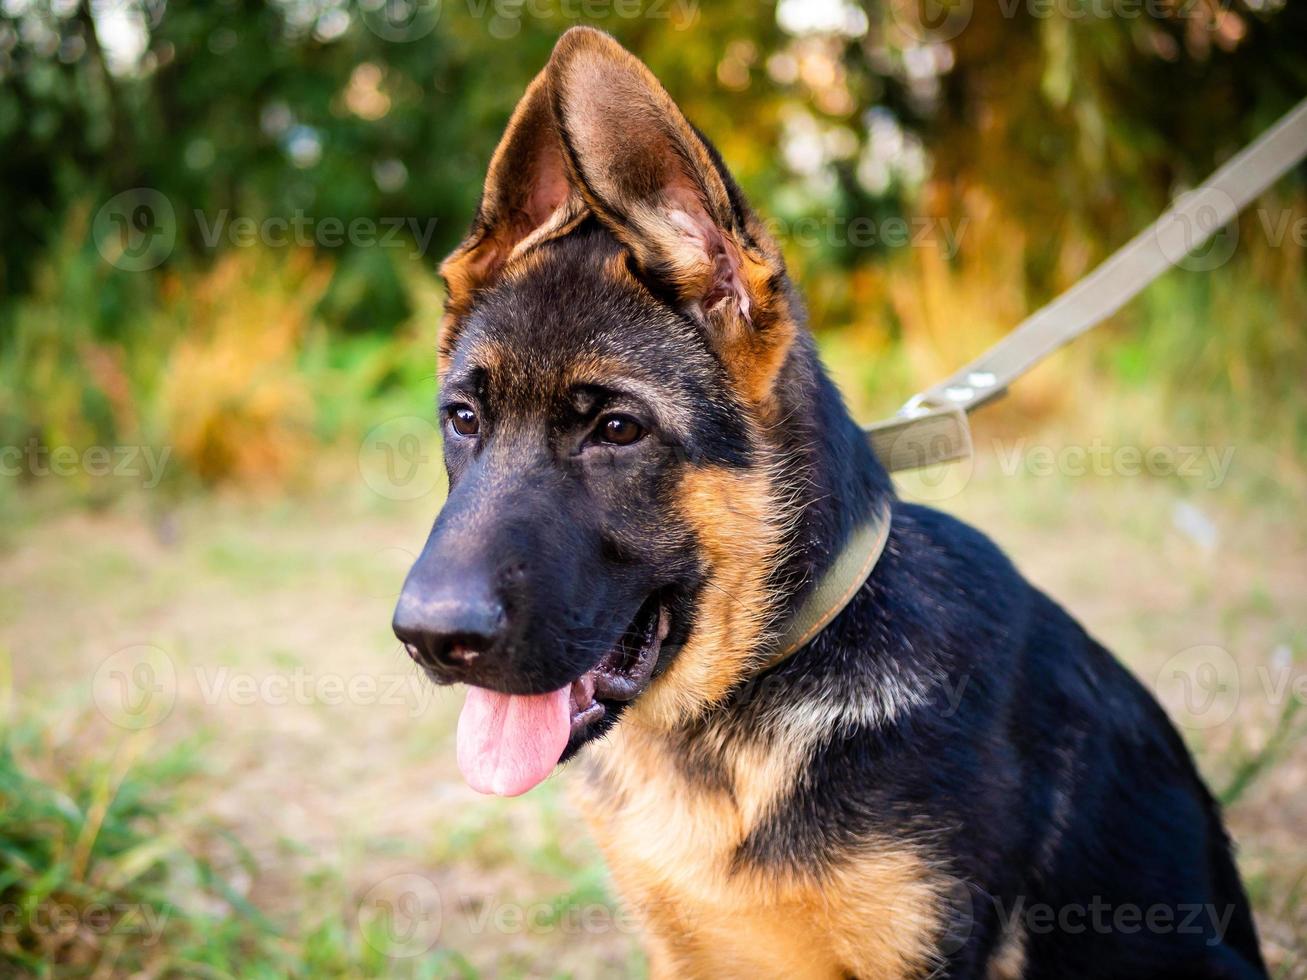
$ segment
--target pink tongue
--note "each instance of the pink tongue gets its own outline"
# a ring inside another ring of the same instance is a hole
[[[553,692],[540,695],[511,695],[470,686],[457,726],[457,757],[459,766],[468,784],[477,792],[507,796],[516,796],[528,791],[549,775],[565,749],[570,733],[569,685]]]

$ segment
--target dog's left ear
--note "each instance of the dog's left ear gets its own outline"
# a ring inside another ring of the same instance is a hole
[[[728,365],[754,400],[763,399],[793,334],[783,289],[784,267],[778,251],[749,212],[721,165],[648,68],[605,33],[579,26],[562,35],[546,70],[553,109],[570,177],[590,207],[629,249],[642,275],[670,291],[684,307],[705,322]]]

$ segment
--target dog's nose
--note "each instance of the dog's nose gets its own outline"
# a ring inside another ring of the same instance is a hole
[[[420,664],[454,677],[472,667],[479,656],[494,647],[504,633],[506,621],[503,605],[490,588],[471,581],[457,581],[451,576],[443,576],[440,582],[427,584],[407,583],[397,604],[392,625],[395,635],[405,646],[411,657]]]

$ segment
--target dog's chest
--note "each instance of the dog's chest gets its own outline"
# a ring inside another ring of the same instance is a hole
[[[673,975],[743,975],[746,970],[778,971],[793,977],[914,976],[928,958],[935,927],[934,886],[921,860],[907,849],[871,845],[821,881],[799,869],[757,868],[739,863],[740,845],[793,777],[793,760],[771,755],[732,760],[736,776],[729,789],[712,787],[686,777],[661,741],[627,736],[611,739],[587,760],[587,772],[578,789],[578,801],[609,866],[624,904],[644,923],[654,978],[667,966]]]

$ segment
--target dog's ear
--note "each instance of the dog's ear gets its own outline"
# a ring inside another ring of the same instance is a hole
[[[441,265],[440,271],[448,286],[447,326],[464,312],[477,291],[493,282],[514,251],[526,241],[560,233],[584,211],[580,197],[572,192],[549,99],[547,73],[542,71],[530,84],[513,113],[490,162],[477,214],[467,238]],[[445,349],[452,338],[444,337],[441,346]]]
[[[673,294],[683,307],[705,320],[726,359],[747,376],[748,394],[761,397],[774,375],[793,329],[783,291],[784,267],[778,251],[749,212],[716,158],[648,68],[607,34],[579,26],[561,37],[545,72],[569,176],[589,206],[630,251],[641,274]]]

